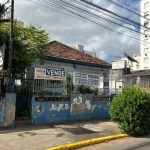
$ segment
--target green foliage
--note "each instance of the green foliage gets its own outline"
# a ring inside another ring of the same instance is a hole
[[[14,31],[13,50],[12,69],[12,73],[13,77],[17,76],[19,73],[21,77],[23,75],[26,68],[30,67],[33,61],[40,61],[42,64],[43,60],[43,56],[46,52],[46,44],[48,43],[49,39],[47,34],[46,34],[44,30],[43,30],[39,27],[30,26],[25,28],[19,27],[15,25],[14,27]],[[7,76],[8,63],[9,55],[9,25],[4,24],[0,24],[0,45],[1,47],[4,43],[6,45],[5,56],[4,64],[5,76]]]
[[[86,94],[93,93],[93,91],[89,86],[83,85],[78,85],[77,88],[78,92],[80,92],[82,94]]]
[[[62,83],[64,91],[64,94],[70,94],[74,89],[73,80],[73,76],[70,74],[69,73],[66,77],[66,81],[63,81]]]
[[[60,95],[62,94],[58,92],[54,92],[54,95]]]
[[[23,135],[27,134],[33,136],[34,136],[38,134],[34,132],[22,132],[24,133],[19,133],[18,136],[21,137],[26,137]]]
[[[30,121],[30,112],[27,108],[26,110],[26,107],[21,106],[17,106],[16,109],[16,117],[27,117]]]
[[[100,96],[104,94],[103,90],[102,89],[98,91],[98,95]]]
[[[39,94],[44,95],[53,95],[53,92],[48,90],[46,91],[40,91]]]
[[[131,88],[125,88],[122,93],[116,96],[113,101],[109,112],[112,120],[118,123],[121,130],[131,135],[138,136],[142,135],[146,135],[150,133],[150,94],[145,90],[137,86],[135,86]]]
[[[9,4],[9,0],[8,0],[4,3],[0,3],[0,23],[4,22],[8,22],[10,20],[7,18],[5,18],[8,11],[10,7],[5,5],[7,5],[8,2]]]
[[[94,88],[93,91],[94,95],[98,95],[99,89],[98,88]]]
[[[15,94],[16,93],[18,93],[22,94],[20,93],[24,94],[28,92],[30,87],[28,82],[27,82],[23,80],[22,82],[21,80],[21,85],[17,85],[17,87],[15,84],[14,89]]]

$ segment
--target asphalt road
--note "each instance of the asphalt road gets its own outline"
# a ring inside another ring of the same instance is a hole
[[[79,150],[150,150],[150,136],[146,136],[146,137],[137,138],[131,137],[124,138],[112,141],[106,142],[107,143],[102,143],[94,145],[91,146],[78,149]]]

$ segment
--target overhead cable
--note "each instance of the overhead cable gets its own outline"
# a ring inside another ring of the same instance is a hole
[[[118,34],[123,36],[133,41],[141,44],[144,45],[150,44],[150,43],[147,43],[143,41],[141,41],[137,38],[133,37],[129,35],[127,35],[121,32],[115,30],[105,25],[94,21],[85,17],[70,10],[61,6],[60,6],[56,8],[59,8],[59,10],[64,9],[72,14],[74,14],[82,18],[84,18],[84,19],[89,21],[95,24],[107,29]],[[51,9],[51,7],[48,7],[46,4],[46,6],[40,3],[35,2],[31,0],[30,1],[37,4],[48,8]]]

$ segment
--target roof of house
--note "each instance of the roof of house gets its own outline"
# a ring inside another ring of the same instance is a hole
[[[55,57],[55,58],[59,58],[67,60],[76,61],[84,63],[86,63],[100,65],[104,66],[111,67],[111,64],[108,63],[100,59],[89,55],[79,51],[73,48],[61,43],[57,41],[53,41],[49,43],[47,49],[48,47],[48,50],[46,54],[46,56]]]

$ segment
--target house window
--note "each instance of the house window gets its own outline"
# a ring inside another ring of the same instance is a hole
[[[149,62],[149,58],[147,57],[145,58],[144,59],[144,63],[148,63]]]
[[[149,6],[149,2],[148,2],[144,4],[144,9],[147,9]]]

